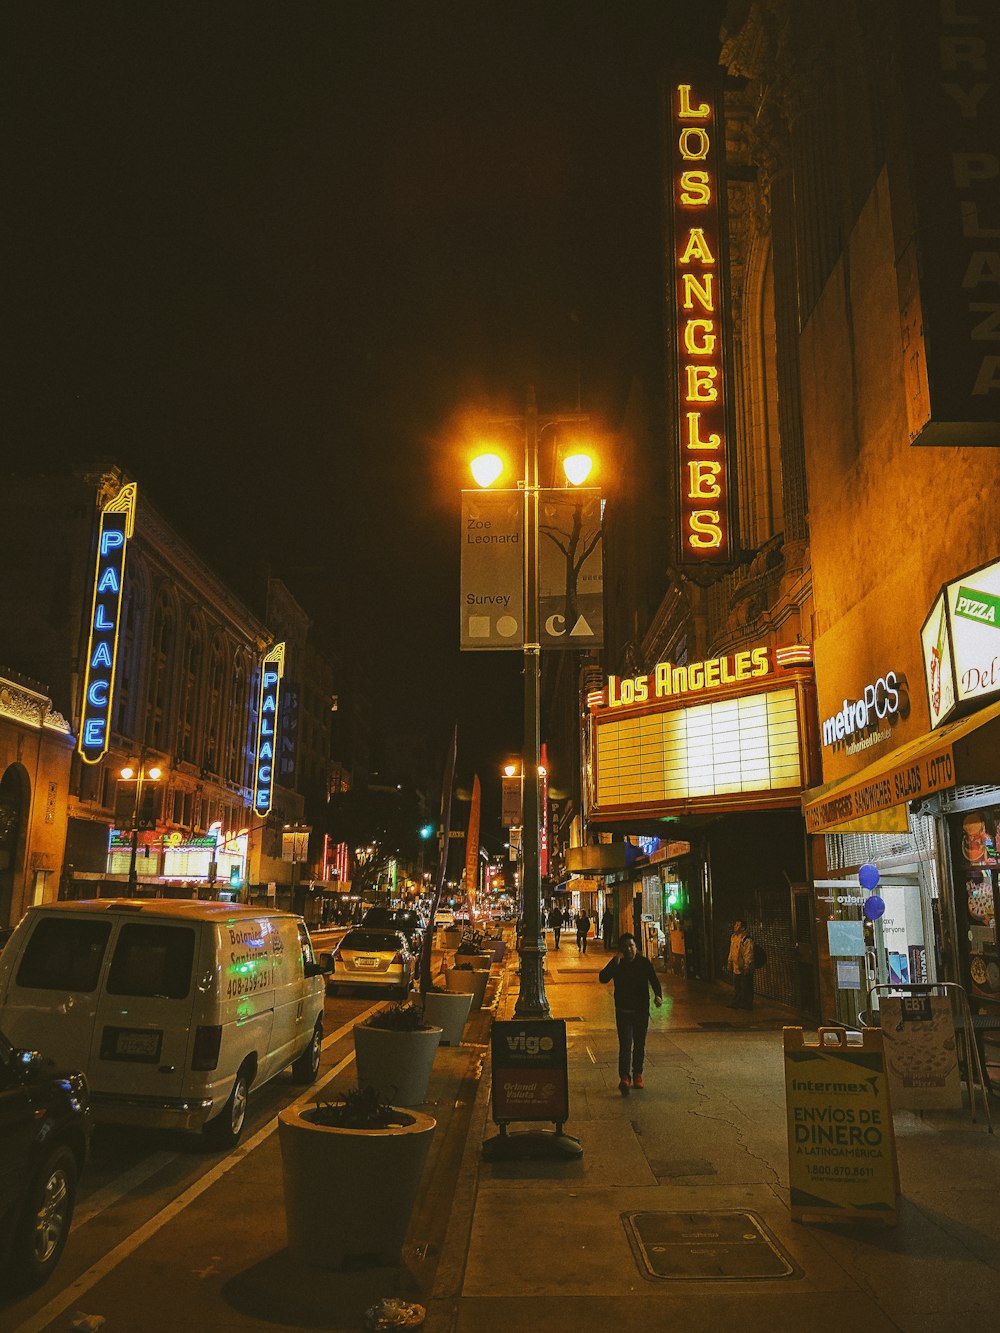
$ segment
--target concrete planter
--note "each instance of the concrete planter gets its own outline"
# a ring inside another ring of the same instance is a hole
[[[353,1030],[359,1086],[374,1087],[384,1099],[396,1105],[413,1106],[426,1100],[430,1076],[437,1048],[441,1039],[442,1029],[436,1026],[424,1030],[398,1031],[357,1024]]]
[[[442,933],[442,943],[444,948],[449,949],[456,949],[461,941],[462,936],[462,932],[461,928],[454,928],[448,927]]]
[[[308,1119],[316,1110],[308,1107],[298,1111],[291,1108],[279,1112],[279,1134],[289,1251],[299,1261],[325,1268],[337,1268],[350,1256],[374,1257],[387,1264],[398,1263],[437,1121],[419,1111],[399,1110],[400,1125],[378,1130],[341,1129],[315,1124]]]
[[[485,996],[486,987],[490,974],[489,970],[460,970],[453,968],[445,972],[446,987],[449,991],[461,993],[470,993],[472,997],[472,1008],[477,1009],[481,1007]]]
[[[457,953],[455,959],[455,963],[471,963],[476,970],[489,968],[494,960],[492,950],[473,953]]]
[[[429,991],[424,998],[424,1013],[426,1021],[442,1028],[441,1045],[456,1046],[461,1044],[464,1028],[470,1012],[473,997],[472,993]]]
[[[492,949],[492,961],[496,963],[501,963],[505,957],[506,947],[506,942],[502,939],[491,941]]]

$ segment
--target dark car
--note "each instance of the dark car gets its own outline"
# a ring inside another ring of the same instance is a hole
[[[81,1072],[58,1073],[38,1052],[16,1050],[0,1032],[0,1270],[5,1288],[12,1291],[37,1286],[46,1281],[58,1262],[70,1230],[78,1179],[87,1157],[91,1128],[88,1087]]]
[[[381,907],[372,907],[367,910],[360,925],[365,929],[384,929],[401,931],[406,937],[411,949],[416,949],[419,944],[421,933],[421,922],[416,912],[403,909],[392,909]]]

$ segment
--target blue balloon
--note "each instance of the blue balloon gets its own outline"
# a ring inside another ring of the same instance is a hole
[[[866,919],[870,921],[875,921],[883,915],[885,910],[885,903],[883,899],[876,895],[872,894],[863,904],[863,913]]]
[[[866,863],[860,867],[858,874],[858,879],[861,886],[868,890],[872,890],[880,883],[880,874],[878,868],[874,864]]]

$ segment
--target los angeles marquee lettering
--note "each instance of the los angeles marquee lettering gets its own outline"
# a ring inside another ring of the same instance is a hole
[[[607,693],[608,707],[616,708],[684,694],[703,692],[768,675],[772,669],[770,655],[766,647],[760,647],[727,656],[677,667],[669,662],[661,662],[647,675],[631,678],[608,677]]]
[[[680,83],[673,89],[673,175],[675,349],[679,415],[680,509],[680,559],[686,563],[726,563],[730,557],[729,498],[721,305],[720,222],[717,137],[719,133],[713,100],[695,92],[692,84]]]

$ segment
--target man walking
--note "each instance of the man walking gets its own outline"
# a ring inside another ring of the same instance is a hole
[[[753,942],[746,930],[742,919],[734,920],[727,965],[733,976],[734,990],[734,999],[730,1008],[752,1010],[754,993],[753,978]]]
[[[576,921],[577,941],[578,952],[580,951],[585,955],[587,951],[587,942],[591,924],[589,917],[584,909],[581,909]]]
[[[562,912],[558,904],[553,904],[548,917],[548,923],[554,934],[554,947],[557,951],[560,947],[561,930],[563,923],[563,919]]]
[[[655,1006],[660,1007],[662,1003],[662,987],[652,964],[646,957],[638,955],[634,935],[626,931],[620,937],[616,954],[599,973],[599,980],[603,985],[613,981],[616,1024],[619,1046],[619,1092],[628,1096],[631,1086],[641,1090],[644,1086],[643,1076],[645,1045],[649,1021],[649,988],[653,990]]]
[[[615,915],[610,905],[607,905],[601,919],[601,929],[605,951],[610,952],[612,948],[612,943],[615,924]]]

